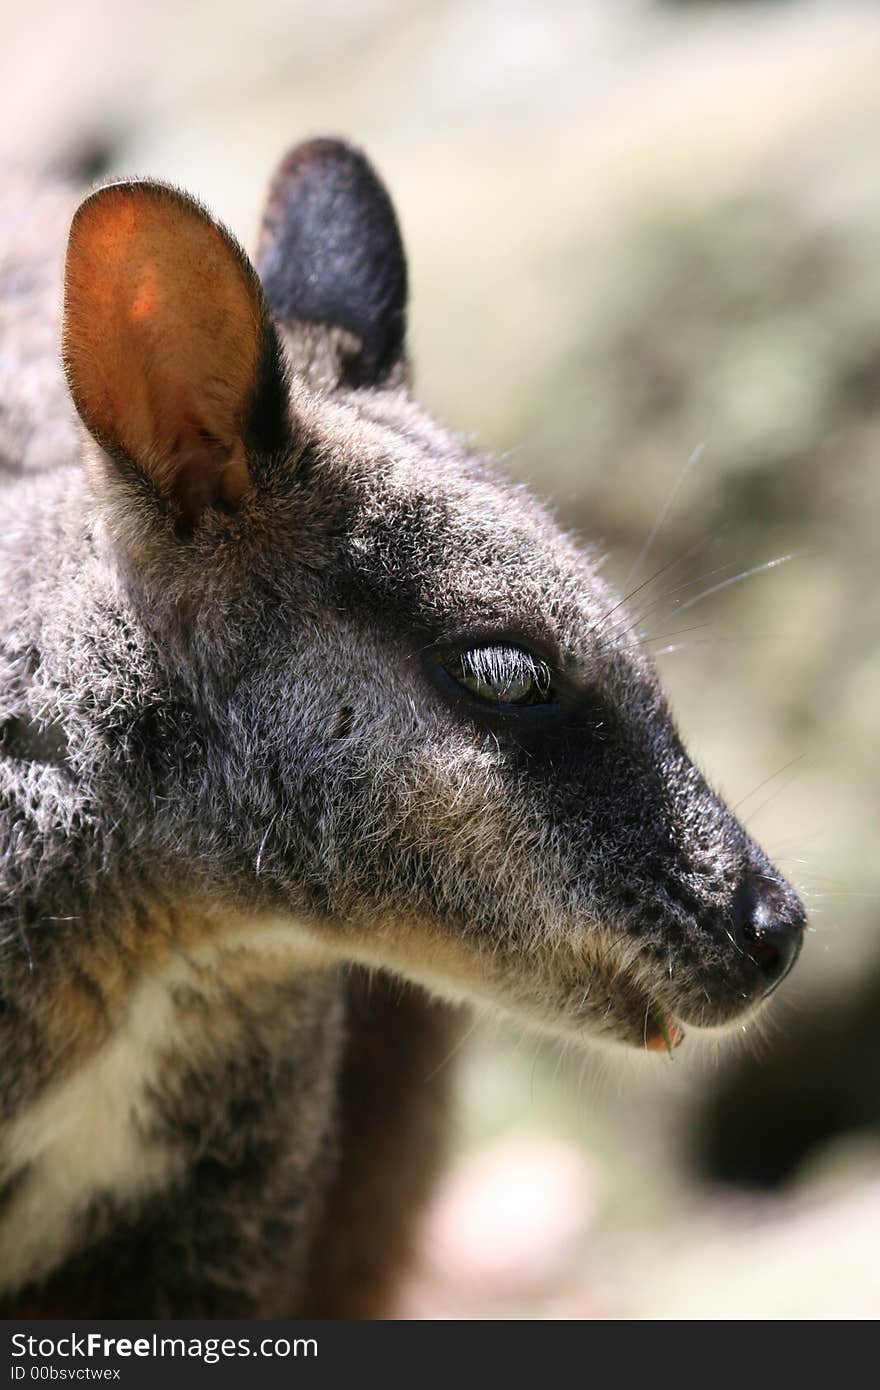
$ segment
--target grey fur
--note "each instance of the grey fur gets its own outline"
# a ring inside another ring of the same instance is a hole
[[[240,922],[290,922],[291,962],[283,980],[226,974],[201,984],[214,967],[194,965],[174,1000],[176,1026],[199,1032],[195,1051],[166,1054],[147,1101],[144,1140],[171,1156],[166,1185],[130,1197],[94,1192],[56,1264],[4,1290],[19,1308],[84,1306],[118,1315],[281,1314],[311,1309],[349,1132],[339,1091],[344,1041],[371,1027],[351,1012],[347,968],[383,969],[450,999],[482,1002],[563,1037],[645,1042],[656,1008],[684,1025],[723,1024],[757,1005],[766,983],[738,928],[744,882],[763,913],[794,929],[804,918],[796,896],[687,759],[652,666],[587,548],[560,530],[545,508],[412,402],[403,365],[383,364],[380,384],[346,384],[345,361],[359,360],[350,329],[299,321],[287,303],[279,328],[289,366],[287,444],[248,456],[253,489],[235,514],[210,508],[184,539],[141,475],[109,459],[78,431],[56,359],[58,251],[7,233],[20,213],[3,209],[0,302],[4,332],[0,417],[5,521],[0,542],[4,605],[0,643],[0,1005],[0,1111],[10,1125],[123,1031],[136,985],[164,962]],[[567,714],[543,723],[477,709],[443,684],[446,653],[487,639],[533,647],[559,671],[570,695]],[[56,234],[69,215],[62,194],[40,192],[40,224]],[[28,1171],[8,1167],[0,1233]]]

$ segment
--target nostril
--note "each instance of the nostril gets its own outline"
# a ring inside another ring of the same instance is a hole
[[[758,968],[764,983],[764,995],[771,993],[791,970],[801,949],[805,922],[802,909],[796,899],[780,885],[748,873],[741,882],[735,895],[732,907],[733,924],[748,956]]]
[[[764,933],[752,932],[748,929],[744,932],[746,943],[746,952],[759,968],[763,977],[770,984],[770,988],[775,988],[793,963],[793,959],[786,965],[783,959],[783,953],[773,938]]]

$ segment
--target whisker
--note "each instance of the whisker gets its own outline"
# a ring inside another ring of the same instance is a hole
[[[764,779],[729,808],[734,812],[754,795],[790,768],[807,757],[806,753],[801,753],[790,760],[775,772]]]
[[[693,625],[687,628],[674,630],[663,634],[659,634],[652,636],[645,636],[640,639],[642,645],[669,639],[669,638],[704,629],[713,625],[712,622],[704,622],[704,623]]]
[[[683,612],[704,599],[726,588],[752,577],[775,568],[787,562],[796,557],[796,553],[792,552],[754,566],[707,588],[697,595],[684,601],[676,607],[676,612]]]
[[[721,532],[707,538],[701,537],[677,556],[671,559],[633,589],[629,590],[608,609],[589,629],[590,634],[602,627],[612,615],[663,574],[668,572],[684,562],[692,553],[697,553],[718,538]]]
[[[622,585],[623,589],[628,589],[651,550],[662,528],[684,482],[692,467],[700,461],[706,448],[706,442],[702,441],[694,449],[681,470],[652,528],[634,561]]]
[[[643,621],[663,605],[664,601],[674,595],[690,589],[704,580],[720,574],[735,568],[739,562],[734,560],[705,571],[661,592],[654,599],[647,607],[641,609],[635,616],[637,621]],[[676,601],[669,607],[669,616],[675,615],[681,606],[680,601]]]
[[[718,564],[711,570],[703,570],[703,574],[693,574],[691,578],[662,591],[649,606],[639,612],[638,617],[643,621],[662,605],[664,599],[669,599],[674,594],[680,594],[685,589],[693,589],[695,584],[700,584],[704,580],[709,580],[716,574],[723,574],[727,570],[734,570],[739,560],[727,560],[727,564]],[[677,602],[670,606],[670,613],[676,613],[681,604]]]
[[[792,552],[748,569],[740,572],[706,588],[696,595],[675,602],[669,607],[669,617],[683,612],[705,598],[729,586],[798,557],[798,553]],[[633,624],[642,623],[662,606],[663,601],[673,595],[689,589],[702,580],[716,574],[722,574],[733,567],[736,562],[729,562],[664,591],[656,599],[653,603],[642,609],[633,617]]]
[[[480,1023],[480,1017],[476,1016],[470,1026],[438,1064],[423,1079],[422,1084],[426,1084],[441,1072],[462,1049],[470,1039]]]
[[[861,899],[871,901],[880,901],[880,893],[853,891],[816,892],[809,889],[801,889],[802,895],[808,898],[811,902],[832,899],[846,898]]]
[[[794,638],[789,639],[772,636],[745,636],[741,635],[732,637],[717,637],[698,639],[688,642],[673,643],[666,647],[658,649],[654,654],[656,659],[674,652],[708,646],[726,646],[743,644],[751,642],[769,641],[774,643],[786,640],[799,640]],[[659,637],[647,640],[661,640]],[[665,634],[669,636],[674,634]]]
[[[752,812],[749,813],[748,819],[749,823],[753,823],[760,813],[779,796],[780,793],[788,789],[791,785],[804,770],[804,767],[799,767],[796,772],[783,783]]]

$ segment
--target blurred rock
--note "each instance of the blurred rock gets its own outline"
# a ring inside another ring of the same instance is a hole
[[[575,1146],[539,1134],[515,1136],[492,1144],[460,1160],[443,1180],[424,1226],[422,1266],[401,1301],[400,1316],[421,1316],[419,1309],[445,1308],[449,1317],[487,1316],[486,1309],[497,1303],[545,1298],[570,1280],[595,1214],[598,1176]],[[591,1301],[581,1294],[579,1307]]]

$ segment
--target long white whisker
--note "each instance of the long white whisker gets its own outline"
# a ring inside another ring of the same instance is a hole
[[[702,441],[694,449],[681,470],[654,524],[624,581],[622,587],[627,590],[652,549],[683,484],[692,467],[698,463],[705,450],[706,442]]]
[[[686,600],[676,607],[676,613],[681,613],[706,598],[728,587],[781,565],[796,557],[793,552],[762,563],[709,587],[696,596]]]
[[[808,754],[802,753],[794,757],[772,774],[765,778],[755,787],[738,801],[729,808],[733,813],[766,786],[784,773],[790,768],[805,758]]]

